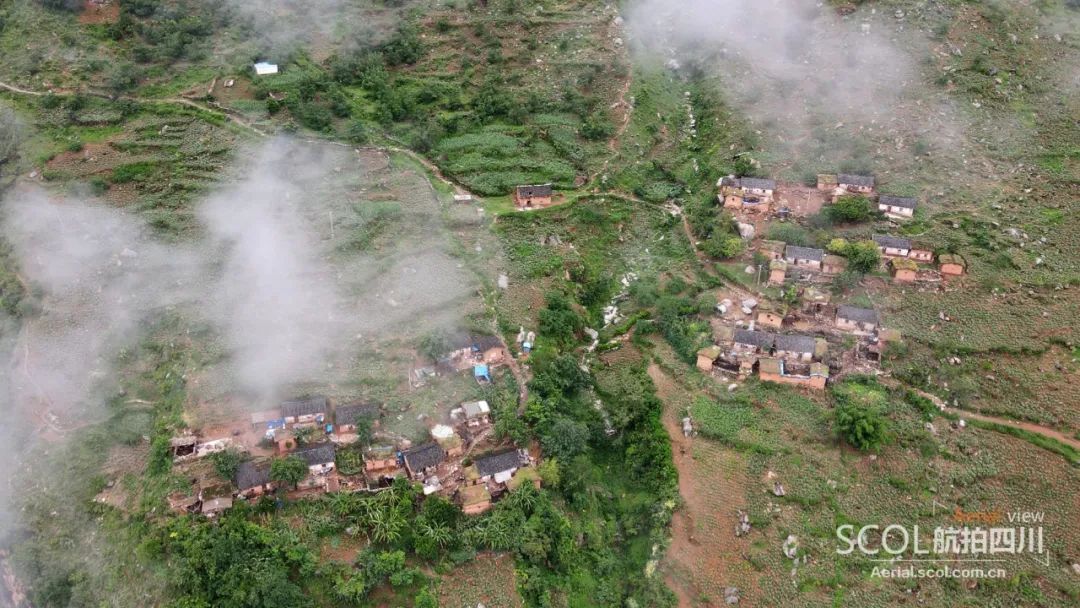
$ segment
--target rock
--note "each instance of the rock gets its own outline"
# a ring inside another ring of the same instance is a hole
[[[792,535],[788,535],[782,546],[783,553],[787,558],[793,559],[796,557],[798,550],[798,540],[796,536]]]
[[[735,587],[727,587],[724,591],[724,599],[727,604],[732,605],[739,603],[740,597],[739,590]]]
[[[583,331],[593,340],[598,339],[598,331],[591,328],[586,327]]]
[[[786,493],[782,484],[778,481],[774,483],[773,492],[775,496],[779,497],[783,497]]]
[[[754,274],[755,270],[754,266],[750,265],[749,265],[745,267],[744,272],[747,274]]]
[[[754,238],[755,232],[755,227],[751,224],[740,222],[737,224],[740,236],[745,240],[750,240]]]
[[[739,385],[736,383],[730,383],[727,388],[728,392],[732,392],[737,389]]]
[[[497,284],[499,288],[504,290],[508,288],[509,284],[509,277],[505,274],[500,274],[497,280]]]
[[[966,428],[966,420],[962,419],[958,420],[957,425],[959,429],[963,429]]]
[[[923,427],[929,432],[934,435],[936,435],[936,429],[934,425],[930,422],[926,422]]]
[[[875,462],[877,459],[877,455],[875,454],[871,454],[870,456],[869,454],[868,460],[871,462]]]
[[[1080,576],[1080,563],[1072,563],[1071,567],[1073,571],[1076,575]]]
[[[754,298],[746,298],[741,303],[744,308],[748,308],[752,309],[758,306],[759,302]]]
[[[829,488],[835,490],[838,486],[838,482],[834,480],[830,479],[826,481],[826,483]]]

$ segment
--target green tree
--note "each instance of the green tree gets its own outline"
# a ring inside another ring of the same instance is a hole
[[[554,458],[565,461],[569,461],[575,456],[587,450],[589,433],[587,428],[584,424],[565,417],[558,417],[549,430],[542,438],[542,443],[545,453]]]
[[[835,202],[824,209],[828,218],[837,222],[847,222],[851,223],[869,220],[876,215],[875,208],[872,202],[867,197],[859,195],[845,195],[837,198]]]
[[[300,457],[294,455],[290,455],[283,458],[276,458],[271,462],[269,478],[273,481],[290,486],[296,487],[298,483],[306,477],[309,471],[307,463]]]
[[[415,596],[413,604],[414,608],[439,608],[438,600],[429,588],[425,587]]]
[[[546,307],[539,312],[539,322],[538,326],[541,336],[552,340],[560,344],[567,344],[573,341],[574,337],[584,326],[584,320],[572,309],[569,298],[563,293],[556,291],[550,291],[545,296]]]
[[[854,272],[865,273],[872,271],[879,265],[881,257],[880,252],[876,244],[872,241],[861,241],[849,244],[845,253],[848,260],[848,268]]]
[[[4,164],[13,159],[23,138],[23,133],[22,124],[11,109],[5,106],[0,105],[0,170],[2,170]]]
[[[228,449],[223,451],[212,454],[211,459],[217,473],[224,479],[230,480],[234,477],[237,470],[242,461],[242,455],[238,450]]]
[[[435,329],[425,334],[421,337],[419,347],[420,353],[432,360],[436,360],[440,357],[448,353],[450,349],[450,342],[444,329]]]
[[[885,440],[887,431],[887,425],[885,417],[879,408],[868,404],[862,404],[842,399],[837,405],[835,413],[836,425],[842,437],[851,445],[860,450],[873,450],[880,446]]]

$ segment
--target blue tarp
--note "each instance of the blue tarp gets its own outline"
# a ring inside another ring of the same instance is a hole
[[[482,379],[486,380],[490,382],[491,380],[488,367],[486,364],[480,364],[474,366],[474,377],[478,380]]]

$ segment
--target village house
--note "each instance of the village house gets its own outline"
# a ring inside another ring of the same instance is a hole
[[[859,333],[871,333],[877,328],[878,322],[878,314],[872,309],[861,308],[852,306],[842,305],[837,307],[835,323],[836,327],[843,330]]]
[[[489,510],[492,506],[491,495],[486,485],[480,484],[460,487],[457,494],[458,501],[461,507],[462,511],[465,515],[476,515],[481,514]]]
[[[414,480],[420,480],[432,473],[447,457],[445,450],[435,443],[430,443],[412,448],[403,452],[402,456],[407,474]]]
[[[336,451],[333,443],[322,443],[315,445],[307,446],[296,450],[292,454],[302,459],[307,463],[310,476],[315,477],[322,476],[327,474],[334,470]]]
[[[720,347],[716,345],[712,345],[701,349],[697,352],[697,360],[696,365],[699,370],[707,373],[711,372],[715,362],[719,357],[722,351]]]
[[[798,267],[807,269],[820,270],[822,261],[825,254],[823,250],[813,248],[789,245],[785,249],[785,261]]]
[[[490,418],[490,405],[484,400],[461,403],[460,412],[460,416],[465,422],[468,427],[474,428],[485,427],[491,423]],[[458,410],[451,413],[452,417]]]
[[[776,335],[774,341],[775,357],[783,359],[790,359],[807,362],[812,360],[815,354],[816,348],[816,340],[813,336],[795,335]]]
[[[957,254],[942,254],[938,256],[939,270],[942,275],[959,276],[964,274],[966,267],[966,262],[963,257]]]
[[[758,250],[764,257],[770,260],[782,260],[784,257],[784,253],[786,245],[784,242],[772,240],[763,240],[759,243]]]
[[[908,257],[912,247],[910,240],[903,238],[885,235],[874,234],[872,238],[882,255],[888,257]]]
[[[892,258],[889,263],[894,282],[908,283],[916,281],[918,270],[918,264],[912,260],[905,258]]]
[[[362,418],[366,418],[372,421],[372,426],[377,425],[380,412],[380,407],[377,403],[355,402],[344,405],[335,408],[335,422],[337,431],[348,433],[352,432],[356,430],[358,421]]]
[[[774,259],[769,262],[769,268],[768,283],[772,285],[783,285],[786,280],[787,270],[787,264],[784,260]]]
[[[513,198],[516,206],[522,209],[542,208],[552,205],[553,189],[552,184],[544,184],[540,185],[520,185],[515,188]]]
[[[269,477],[269,464],[250,461],[245,461],[238,466],[233,477],[233,481],[237,489],[236,497],[246,499],[262,496],[272,491],[274,486]]]
[[[512,449],[475,458],[474,465],[479,482],[485,484],[491,481],[497,484],[505,484],[523,464],[528,464],[528,456],[520,450]]]
[[[837,174],[817,174],[817,189],[823,191],[830,192],[835,191],[839,186]]]
[[[802,385],[818,390],[823,390],[828,380],[829,374],[828,366],[821,363],[812,363],[809,367],[809,373],[804,375],[788,373],[784,359],[775,358],[763,358],[758,361],[758,376],[762,381],[794,385]]]
[[[909,258],[918,262],[927,263],[932,262],[933,258],[933,251],[928,247],[922,244],[913,242],[909,251],[908,256]]]
[[[841,173],[837,175],[837,182],[838,187],[849,192],[855,193],[866,194],[872,193],[874,189],[875,181],[873,176],[846,174]]]
[[[286,420],[282,417],[280,409],[273,409],[251,413],[250,419],[253,429],[257,431],[262,431],[268,433],[272,433],[276,430],[284,429],[286,425]]]
[[[878,210],[892,217],[905,218],[912,218],[917,204],[917,199],[909,197],[902,197],[890,195],[881,195],[878,200]]]
[[[829,275],[837,275],[843,273],[847,267],[847,259],[841,256],[831,254],[827,254],[823,257],[822,264],[822,273]]]
[[[401,471],[398,460],[392,447],[388,446],[377,446],[369,449],[364,455],[364,470],[370,484],[376,486],[383,485],[399,475]]]
[[[741,177],[728,176],[721,179],[718,184],[721,192],[719,196],[725,208],[751,210],[768,208],[768,203],[772,200],[776,187],[775,180],[747,177]]]
[[[750,354],[760,352],[767,353],[771,351],[775,338],[774,334],[748,329],[737,329],[734,333],[733,342],[735,351],[741,353],[746,353]]]
[[[281,416],[287,424],[306,423],[324,423],[329,410],[327,398],[323,396],[314,396],[308,398],[286,401],[281,404]]]

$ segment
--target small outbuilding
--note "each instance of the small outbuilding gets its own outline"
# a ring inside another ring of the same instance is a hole
[[[274,75],[279,73],[279,68],[277,64],[266,62],[257,62],[253,66],[257,76],[261,76]]]
[[[892,258],[889,263],[891,272],[894,282],[908,283],[916,281],[918,270],[918,264],[912,260],[905,258]]]
[[[942,254],[938,256],[939,270],[942,275],[955,276],[959,276],[964,274],[966,269],[966,262],[964,258],[958,254]]]
[[[697,360],[696,367],[700,370],[709,374],[712,370],[715,362],[719,357],[722,351],[720,347],[716,345],[712,345],[701,349],[697,352]]]
[[[781,259],[772,259],[769,263],[769,274],[768,283],[775,285],[782,285],[786,280],[787,266],[787,262]]]

